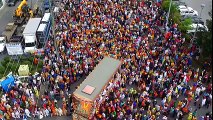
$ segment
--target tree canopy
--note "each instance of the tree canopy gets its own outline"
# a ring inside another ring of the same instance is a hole
[[[197,42],[200,47],[201,47],[203,52],[202,53],[203,57],[212,57],[212,9],[209,13],[209,14],[211,18],[207,20],[206,19],[206,23],[208,30],[209,31],[199,32],[198,31],[197,38]]]
[[[172,22],[176,23],[178,24],[178,28],[181,32],[186,33],[186,31],[190,29],[190,24],[191,26],[192,22],[191,18],[187,18],[182,21],[181,18],[180,11],[179,13],[178,6],[174,3],[172,3],[171,6],[170,10],[170,14],[169,19],[173,21]],[[170,1],[171,0],[163,0],[162,5],[162,9],[166,11],[167,12],[169,11]]]

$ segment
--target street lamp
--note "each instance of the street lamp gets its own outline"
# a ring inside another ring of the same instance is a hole
[[[32,0],[30,1],[30,5],[31,9],[33,9],[32,4]]]
[[[194,41],[198,27],[198,25],[200,21],[198,21],[196,27],[196,29],[194,33],[192,41],[193,40]],[[203,8],[204,10],[205,5],[206,4],[201,4],[201,9],[199,18],[200,20],[202,13]]]
[[[167,27],[168,23],[169,15],[170,17],[170,12],[172,1],[173,0],[170,0],[169,10],[167,15],[166,22],[166,26],[165,24],[166,30],[167,31],[168,31]]]

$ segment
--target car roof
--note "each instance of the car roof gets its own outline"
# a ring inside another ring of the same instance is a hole
[[[187,9],[191,11],[194,10],[192,7],[187,7]]]
[[[4,40],[5,38],[4,37],[0,37],[0,41]]]
[[[192,21],[202,21],[203,23],[203,20],[202,19],[194,18],[193,17]]]
[[[186,8],[186,6],[184,5],[180,5],[177,7],[182,8]]]
[[[206,27],[204,25],[200,24],[198,24],[193,23],[191,26],[195,28],[196,28],[197,25],[200,27]]]
[[[16,0],[8,0],[8,2],[14,2]]]

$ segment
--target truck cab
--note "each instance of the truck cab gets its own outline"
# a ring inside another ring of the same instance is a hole
[[[25,45],[24,52],[26,53],[30,53],[34,52],[37,48],[36,40],[35,36],[26,36],[25,39]]]
[[[36,32],[39,26],[41,19],[42,18],[30,18],[24,29],[23,33],[22,33],[24,38],[24,42],[25,46],[24,51],[26,53],[32,53],[37,49],[39,42],[38,40],[37,42]]]
[[[5,50],[6,38],[2,36],[1,38],[0,36],[0,53],[4,52]]]

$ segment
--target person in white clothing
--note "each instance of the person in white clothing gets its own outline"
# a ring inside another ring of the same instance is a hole
[[[15,118],[20,118],[20,113],[17,109],[15,113]]]
[[[28,115],[26,116],[30,118],[31,116],[30,117],[30,112],[26,107],[25,112],[25,114]]]
[[[41,109],[38,113],[39,119],[43,119],[44,115]]]
[[[12,114],[12,118],[16,119],[15,113],[13,111]]]
[[[49,116],[49,111],[50,110],[46,109],[44,111],[44,116],[47,117]]]
[[[62,116],[63,114],[63,112],[61,108],[56,109],[59,111],[57,111],[59,116]]]
[[[204,98],[203,97],[201,106],[203,107],[206,103],[206,98]]]

